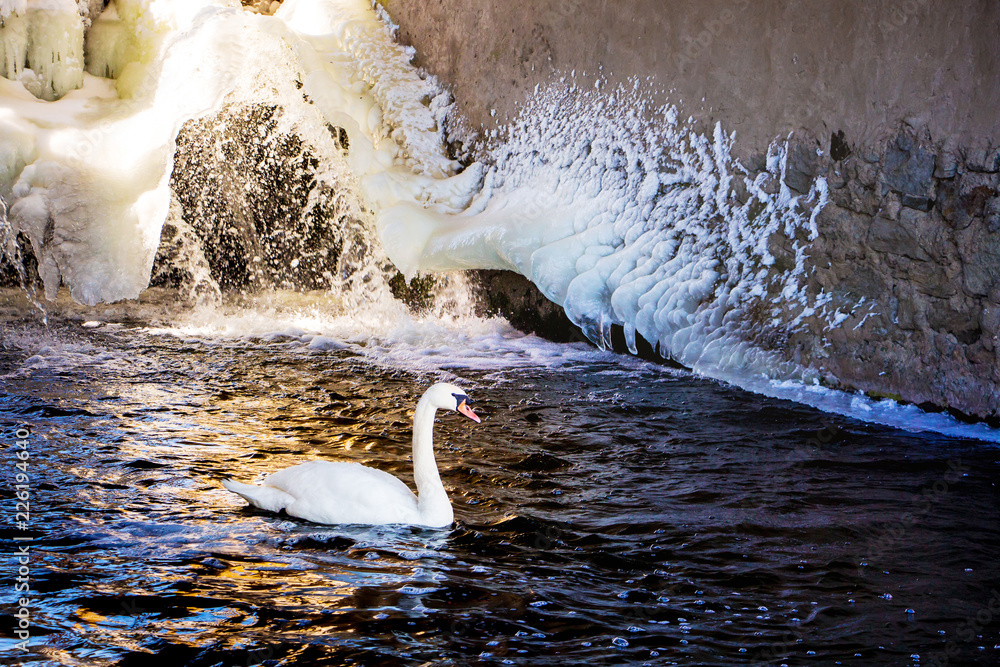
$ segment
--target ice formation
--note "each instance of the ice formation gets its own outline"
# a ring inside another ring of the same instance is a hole
[[[47,100],[56,99],[82,86],[84,22],[75,0],[4,0],[0,5],[0,44],[2,48],[0,55],[0,75],[21,82],[34,96]]]
[[[815,334],[844,324],[854,304],[837,303],[810,282],[808,252],[817,231],[815,217],[826,201],[826,184],[818,178],[809,194],[795,194],[783,183],[786,157],[780,140],[771,148],[765,172],[752,179],[730,155],[732,138],[722,126],[702,135],[678,118],[676,108],[656,106],[641,86],[584,92],[562,83],[538,91],[516,120],[488,141],[490,160],[464,167],[448,157],[443,139],[449,100],[433,80],[411,67],[412,51],[397,44],[370,0],[292,0],[254,3],[252,12],[224,0],[115,0],[100,12],[87,0],[0,0],[0,98],[0,197],[10,208],[0,233],[9,256],[18,235],[29,240],[49,299],[63,284],[76,300],[89,304],[135,298],[147,285],[164,222],[171,210],[170,178],[178,130],[187,122],[217,113],[227,105],[264,104],[281,108],[280,130],[301,136],[321,158],[321,177],[345,193],[348,218],[373,235],[342,252],[389,258],[408,278],[418,272],[476,268],[510,268],[528,277],[599,345],[607,345],[612,325],[620,325],[633,351],[639,334],[662,353],[705,374],[788,396],[773,380],[815,381],[780,349],[785,341],[806,326]],[[196,258],[193,271],[205,272],[192,227],[175,219],[176,252]],[[351,150],[340,151],[331,132],[346,132]]]
[[[352,139],[347,161],[369,204],[376,209],[404,202],[419,206],[432,200],[446,211],[458,211],[468,202],[479,176],[476,167],[449,179],[461,167],[443,154],[441,126],[446,99],[432,81],[421,78],[409,63],[412,53],[394,43],[367,1],[288,0],[274,17],[243,11],[237,3],[207,0],[115,0],[93,21],[84,46],[82,30],[74,48],[88,57],[68,67],[26,76],[34,32],[23,24],[61,27],[64,19],[38,15],[58,8],[82,27],[80,14],[71,0],[0,4],[6,18],[2,36],[6,78],[0,80],[0,157],[0,194],[9,204],[11,230],[30,239],[48,299],[64,284],[77,300],[88,304],[136,297],[147,285],[162,226],[170,206],[169,182],[175,137],[183,122],[219,110],[225,103],[267,99],[287,110],[293,120],[320,114],[324,122],[344,129]],[[38,81],[60,94],[39,95]],[[81,85],[68,91],[71,68]],[[53,62],[69,63],[59,52]]]
[[[85,41],[86,71],[95,76],[113,79],[118,79],[127,65],[140,59],[139,42],[130,25],[119,13],[117,3],[113,0],[107,7],[92,23]],[[134,11],[134,7],[130,7],[124,4],[127,17],[130,10]]]
[[[793,196],[781,179],[784,157],[779,145],[770,156],[769,172],[751,182],[729,156],[730,137],[718,126],[710,137],[689,130],[670,106],[656,111],[639,88],[608,93],[555,89],[539,92],[497,143],[490,168],[475,164],[465,169],[445,155],[442,135],[448,100],[436,84],[409,65],[413,52],[395,43],[387,26],[364,0],[287,0],[272,18],[207,0],[115,0],[93,21],[86,38],[86,64],[73,61],[82,87],[66,92],[69,75],[46,73],[44,83],[62,98],[49,102],[16,70],[20,51],[36,48],[17,40],[18,20],[63,27],[71,13],[83,25],[72,0],[3,4],[8,19],[4,35],[8,79],[0,80],[5,106],[0,123],[4,159],[0,192],[10,204],[10,226],[30,239],[49,298],[64,283],[76,299],[88,303],[135,297],[146,285],[170,201],[168,184],[174,140],[181,124],[235,101],[266,99],[281,107],[297,131],[322,144],[323,124],[347,131],[352,149],[324,161],[344,160],[360,199],[370,208],[386,254],[405,274],[475,267],[513,269],[529,277],[600,345],[608,341],[611,324],[621,324],[633,350],[637,332],[678,361],[699,369],[761,369],[784,377],[779,360],[764,349],[762,332],[783,337],[809,318],[834,318],[825,296],[804,290],[806,252],[825,193],[821,179],[808,196]],[[42,21],[38,12],[59,13]]]
[[[678,119],[675,107],[654,108],[639,83],[608,94],[558,86],[538,92],[500,138],[482,188],[466,211],[442,221],[434,210],[383,210],[380,219],[389,256],[405,271],[467,267],[512,269],[528,277],[599,345],[610,344],[612,325],[622,325],[628,347],[635,353],[637,333],[659,348],[661,354],[715,377],[761,372],[773,377],[805,377],[804,370],[770,350],[807,325],[820,332],[843,320],[845,313],[833,309],[829,294],[808,288],[808,246],[817,234],[815,218],[826,201],[826,181],[817,179],[808,195],[795,195],[784,182],[786,155],[782,142],[775,142],[767,159],[767,171],[751,179],[730,154],[732,138],[718,125],[711,136],[700,135]]]
[[[70,75],[56,71],[40,87],[64,94],[53,102],[33,88],[43,70],[11,81],[12,61],[8,56],[8,78],[0,79],[0,95],[5,100],[0,115],[0,195],[8,201],[11,227],[31,240],[48,299],[64,283],[78,301],[89,303],[135,297],[145,287],[170,198],[167,187],[174,137],[181,122],[217,106],[235,74],[234,57],[218,67],[213,56],[223,45],[240,44],[240,25],[227,16],[227,10],[202,3],[171,3],[163,1],[120,0],[104,12],[110,18],[94,21],[99,27],[117,13],[129,33],[127,48],[107,34],[89,49],[104,74],[118,74],[115,80],[84,73],[82,28],[73,52],[81,55],[71,68],[82,85],[73,90],[64,90]],[[49,20],[36,16],[42,10],[27,2],[27,16],[33,24]],[[70,67],[62,56],[52,62]],[[49,34],[32,28],[29,35]],[[73,2],[75,20],[82,20]]]

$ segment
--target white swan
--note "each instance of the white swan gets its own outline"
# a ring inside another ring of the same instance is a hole
[[[356,463],[313,461],[288,468],[269,475],[260,486],[241,483],[230,479],[222,482],[225,488],[241,496],[256,507],[275,512],[283,510],[289,515],[322,524],[405,524],[439,527],[449,526],[454,518],[452,506],[440,478],[433,450],[433,425],[437,409],[455,410],[478,423],[480,419],[473,411],[465,391],[452,384],[438,382],[426,391],[417,404],[414,416],[412,453],[414,478],[419,496],[414,494],[403,482],[388,473]]]

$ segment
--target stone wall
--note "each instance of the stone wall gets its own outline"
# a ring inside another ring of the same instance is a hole
[[[666,99],[707,129],[717,121],[736,134],[735,153],[750,170],[760,169],[769,142],[791,134],[789,186],[803,192],[815,176],[824,175],[831,186],[830,203],[819,216],[820,236],[812,247],[813,281],[847,303],[865,298],[871,313],[861,326],[796,334],[773,344],[784,355],[826,372],[831,383],[996,420],[1000,413],[1000,41],[1000,4],[991,0],[804,3],[738,0],[385,0],[384,6],[400,27],[399,38],[417,48],[417,62],[452,88],[458,109],[472,128],[489,129],[513,114],[538,83],[574,73],[576,82],[587,85],[600,75],[612,83],[632,77],[652,77]]]

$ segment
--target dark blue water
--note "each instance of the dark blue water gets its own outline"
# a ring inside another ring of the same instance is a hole
[[[29,321],[7,318],[0,355],[4,540],[31,535],[30,652],[16,649],[16,560],[3,556],[4,664],[119,665],[731,665],[735,664],[1000,665],[1000,450],[980,442],[896,431],[757,396],[675,371],[595,352],[520,341],[517,364],[464,359],[457,344],[427,373],[335,345],[309,347],[293,337],[199,339],[150,333],[140,321],[90,330],[58,317],[47,330]],[[322,526],[250,509],[217,483],[225,476],[248,480],[311,458],[358,461],[411,480],[409,458],[411,409],[424,389],[442,376],[462,384],[477,401],[482,425],[443,413],[436,427],[437,457],[457,515],[451,530]],[[16,429],[30,429],[30,531],[15,526]]]

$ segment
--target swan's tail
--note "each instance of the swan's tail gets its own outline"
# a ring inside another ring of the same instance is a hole
[[[293,496],[275,487],[251,485],[230,480],[223,480],[222,485],[230,491],[239,495],[258,508],[275,512],[281,511],[296,500]]]

